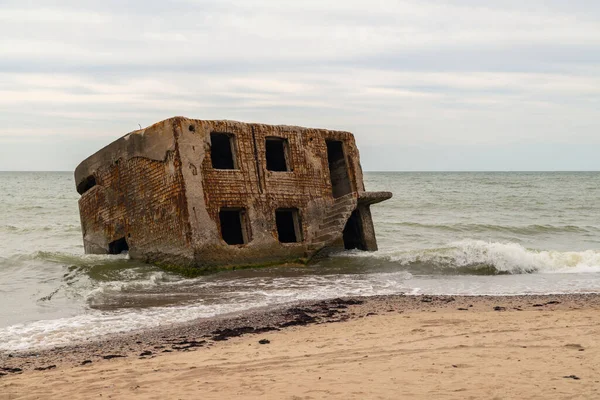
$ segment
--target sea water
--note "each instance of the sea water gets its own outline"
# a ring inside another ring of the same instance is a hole
[[[450,294],[493,295],[600,292],[600,172],[420,173],[365,173],[367,190],[386,190],[394,193],[394,199],[371,207],[380,249],[376,254],[357,251],[342,252],[308,267],[286,267],[226,272],[190,279],[129,259],[126,255],[112,256],[84,255],[73,174],[60,172],[0,172],[0,350],[11,351],[67,344],[112,333],[159,326],[259,307],[285,304],[293,301],[384,294]]]

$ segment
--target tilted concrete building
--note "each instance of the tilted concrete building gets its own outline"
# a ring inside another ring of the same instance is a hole
[[[339,249],[377,250],[377,245],[369,205],[391,198],[390,192],[366,192],[357,148],[352,134],[347,132],[227,121],[207,121],[175,117],[125,135],[82,162],[75,171],[85,252],[96,254],[117,254],[128,250],[131,258],[166,265],[204,268],[244,266],[307,261],[316,255]]]

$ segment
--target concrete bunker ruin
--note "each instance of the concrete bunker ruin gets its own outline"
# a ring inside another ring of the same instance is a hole
[[[75,171],[76,188],[81,195],[79,203],[85,253],[118,254],[128,250],[131,258],[159,264],[207,269],[310,261],[315,256],[342,249],[378,250],[370,209],[371,205],[391,198],[390,192],[366,192],[354,136],[349,132],[226,121],[209,121],[175,117],[125,135],[82,162]]]

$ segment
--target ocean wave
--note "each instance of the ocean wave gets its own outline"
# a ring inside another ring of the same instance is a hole
[[[30,253],[16,253],[2,258],[13,262],[32,261],[39,260],[54,263],[76,265],[84,265],[97,262],[117,262],[130,259],[129,258],[128,254],[114,255],[77,254],[64,252],[38,251]]]
[[[517,243],[511,243],[489,242],[477,240],[465,240],[452,243],[446,247],[418,250],[396,251],[382,251],[374,253],[353,252],[349,255],[356,257],[369,257],[382,258],[395,264],[399,264],[407,268],[412,272],[433,273],[495,274],[552,273],[577,273],[600,272],[600,251],[590,250],[578,252],[566,252],[528,249]]]
[[[589,226],[583,227],[571,225],[540,225],[536,224],[520,226],[513,226],[489,224],[464,224],[460,223],[452,224],[428,224],[412,222],[403,222],[394,225],[422,229],[432,229],[453,232],[470,232],[474,233],[489,232],[497,232],[524,235],[531,235],[553,233],[589,233],[592,231],[598,231],[598,228]]]
[[[32,225],[26,226],[4,225],[0,225],[0,232],[7,232],[13,234],[17,233],[22,234],[48,232],[50,231],[60,233],[81,233],[81,224],[66,224],[56,223],[58,224],[46,225]]]
[[[72,278],[86,275],[90,278],[95,279],[101,279],[106,275],[114,275],[133,267],[138,267],[145,264],[130,260],[127,254],[117,255],[102,255],[80,254],[65,252],[38,251],[30,253],[17,253],[6,256],[0,256],[0,270],[7,272],[24,271],[37,271],[38,276],[43,276],[47,273],[53,276],[53,271],[62,271]],[[147,266],[148,270],[157,267]]]
[[[252,287],[257,282],[255,278],[226,281],[209,282],[213,285],[220,286],[225,290],[219,293],[220,302],[214,302],[209,299],[198,298],[191,303],[175,305],[167,307],[129,308],[114,309],[110,311],[94,309],[87,310],[85,314],[50,320],[42,320],[12,325],[0,329],[0,351],[12,351],[64,345],[101,337],[108,334],[150,328],[188,321],[198,318],[204,318],[263,307],[284,305],[298,301],[315,300],[348,296],[366,296],[404,293],[405,287],[404,282],[412,277],[405,272],[388,274],[378,274],[366,280],[362,277],[353,275],[338,275],[326,277],[311,276],[299,279],[294,277],[280,278],[274,283],[266,284],[262,287]],[[231,288],[232,283],[252,286],[251,290]],[[199,284],[195,289],[199,291],[207,289]],[[204,283],[201,279],[196,283]],[[290,286],[295,282],[296,286]]]
[[[127,254],[115,255],[76,254],[61,252],[56,252],[38,251],[29,255],[25,255],[22,257],[27,257],[55,263],[75,265],[87,265],[99,262],[121,262],[130,258]]]
[[[218,314],[239,311],[260,305],[253,305],[227,304],[217,308],[198,305],[194,307],[162,307],[135,312],[123,311],[107,313],[98,311],[76,316],[51,320],[42,320],[24,324],[19,324],[0,329],[0,334],[4,339],[0,344],[0,350],[7,351],[16,351],[35,348],[44,348],[65,345],[83,341],[91,337],[98,338],[106,334],[129,332],[137,329],[150,328],[200,318],[211,317]]]
[[[114,276],[113,280],[95,281],[95,287],[85,295],[87,304],[93,307],[106,304],[108,299],[113,299],[118,293],[129,292],[142,291],[172,284],[184,284],[187,279],[181,279],[173,280],[170,274],[164,271],[155,271],[147,272],[131,269],[124,270]],[[148,268],[153,268],[149,265]]]

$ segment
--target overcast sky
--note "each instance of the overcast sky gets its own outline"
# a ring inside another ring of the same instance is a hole
[[[54,1],[0,0],[0,170],[71,170],[88,155],[128,132],[175,115],[204,119],[225,119],[349,130],[356,134],[365,170],[600,170],[600,0],[420,0],[410,1],[300,0],[152,0]]]

